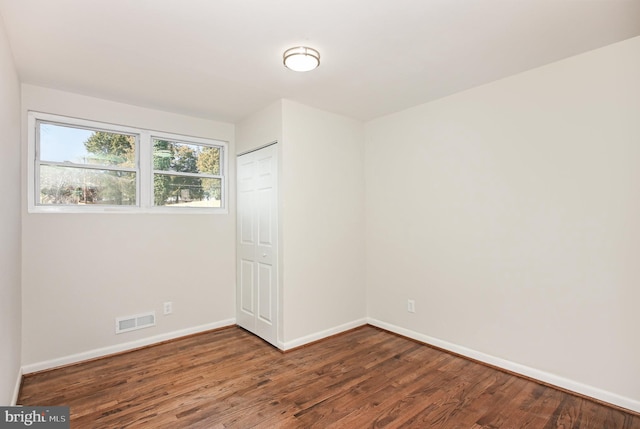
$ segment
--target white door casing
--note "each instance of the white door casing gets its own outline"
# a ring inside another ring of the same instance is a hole
[[[237,275],[236,302],[236,320],[238,325],[254,333],[268,342],[277,346],[278,298],[278,182],[278,168],[277,145],[273,145],[239,156],[237,160]]]

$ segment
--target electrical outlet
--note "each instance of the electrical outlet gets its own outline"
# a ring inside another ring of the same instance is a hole
[[[415,313],[415,301],[410,299],[407,302],[407,311],[411,313]]]
[[[163,314],[166,315],[172,314],[173,310],[173,306],[172,302],[165,302],[163,305]]]

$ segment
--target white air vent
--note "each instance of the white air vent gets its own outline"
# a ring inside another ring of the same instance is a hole
[[[116,318],[116,334],[118,334],[134,330],[155,326],[155,311],[147,313],[119,318]]]

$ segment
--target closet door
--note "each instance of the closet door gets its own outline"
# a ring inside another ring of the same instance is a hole
[[[277,347],[278,297],[278,225],[277,200],[278,171],[277,144],[263,148],[237,157],[237,268],[236,315],[237,324],[262,338]]]

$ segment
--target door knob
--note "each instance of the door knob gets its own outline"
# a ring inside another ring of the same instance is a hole
[[[264,253],[262,255],[263,258],[267,257],[267,255],[268,254]]]

